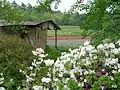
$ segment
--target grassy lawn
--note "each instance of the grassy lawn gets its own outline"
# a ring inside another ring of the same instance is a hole
[[[83,29],[82,31],[79,26],[60,26],[61,30],[58,30],[58,34],[57,32],[58,36],[83,36],[82,33]],[[54,30],[50,30],[49,32],[48,30],[48,36],[54,36],[55,34]]]

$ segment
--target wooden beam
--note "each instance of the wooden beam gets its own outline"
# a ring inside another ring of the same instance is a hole
[[[57,28],[55,31],[55,46],[57,50]]]

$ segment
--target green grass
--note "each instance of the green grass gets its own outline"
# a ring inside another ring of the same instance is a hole
[[[84,36],[82,34],[83,30],[79,28],[81,27],[78,26],[60,26],[61,30],[58,30],[57,35],[60,36]],[[48,36],[55,36],[55,31],[54,30],[50,30],[49,32],[48,30]]]

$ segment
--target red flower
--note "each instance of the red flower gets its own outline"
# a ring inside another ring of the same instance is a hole
[[[83,89],[85,90],[91,90],[87,87],[85,88]]]
[[[102,76],[102,72],[100,71],[98,71],[97,74],[97,76]]]

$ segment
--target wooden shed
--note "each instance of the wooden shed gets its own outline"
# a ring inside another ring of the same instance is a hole
[[[22,39],[24,39],[27,43],[31,44],[34,48],[38,48],[39,47],[45,49],[47,42],[47,30],[55,30],[56,42],[57,45],[57,30],[60,30],[60,27],[57,25],[51,20],[47,20],[45,21],[40,22],[36,21],[26,21],[21,23],[21,24],[14,23],[10,24],[12,23],[3,24],[5,23],[0,23],[0,32],[3,33],[4,33],[3,30],[4,32],[7,27],[19,27],[17,26],[23,27],[19,29],[22,29],[19,35]]]

